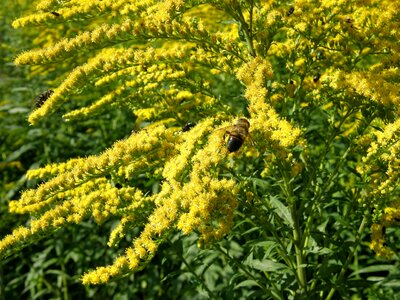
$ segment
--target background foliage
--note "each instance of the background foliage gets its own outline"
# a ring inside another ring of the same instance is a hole
[[[0,151],[1,155],[0,170],[1,174],[0,179],[0,228],[1,236],[5,236],[12,228],[27,222],[28,216],[16,216],[8,213],[8,201],[17,197],[21,190],[34,186],[36,182],[28,182],[24,175],[27,170],[52,162],[63,161],[71,157],[88,155],[97,153],[131,132],[132,115],[121,111],[111,111],[94,120],[78,123],[60,123],[60,115],[55,115],[38,126],[30,127],[27,121],[27,115],[34,107],[35,98],[50,86],[52,82],[63,70],[50,74],[46,72],[30,71],[25,67],[16,67],[12,62],[16,55],[22,50],[27,48],[37,35],[35,30],[16,31],[11,26],[12,21],[30,8],[30,2],[2,0],[0,12],[0,47],[1,51],[0,88]],[[103,249],[107,239],[91,221],[80,227],[58,232],[47,240],[38,242],[2,262],[0,266],[0,299],[47,299],[51,298],[66,299],[86,299],[95,295],[99,298],[117,296],[126,297],[137,292],[137,288],[129,288],[131,282],[124,284],[115,284],[108,287],[86,288],[79,283],[79,275],[92,266],[94,261],[102,263],[106,257],[111,260],[110,251]]]
[[[277,1],[274,5],[285,23],[275,22],[266,31],[258,31],[259,48],[254,48],[261,56],[270,55],[275,78],[263,81],[269,91],[268,100],[281,116],[302,127],[304,138],[310,146],[306,149],[301,145],[290,150],[276,147],[261,130],[252,132],[258,156],[254,154],[248,142],[239,156],[227,156],[213,171],[221,178],[234,179],[240,191],[236,196],[240,204],[235,213],[234,226],[225,238],[204,248],[197,246],[199,231],[186,236],[175,230],[166,235],[156,254],[143,270],[125,276],[104,286],[83,286],[78,280],[87,270],[114,262],[116,250],[107,246],[108,234],[119,222],[111,218],[99,226],[92,219],[47,233],[45,238],[7,257],[1,265],[1,295],[4,299],[27,297],[35,299],[103,298],[128,299],[186,298],[195,299],[262,299],[267,298],[326,299],[327,295],[339,299],[396,299],[399,292],[398,257],[394,256],[389,260],[378,258],[370,249],[370,224],[379,223],[384,210],[397,195],[397,176],[392,184],[394,188],[387,198],[377,196],[373,191],[382,181],[369,182],[370,178],[388,170],[383,161],[365,162],[366,170],[362,175],[356,169],[373,140],[375,131],[381,132],[397,118],[396,103],[390,103],[399,93],[388,94],[389,103],[379,103],[376,99],[384,99],[378,85],[373,85],[372,69],[390,49],[389,69],[398,62],[398,48],[394,47],[396,33],[374,32],[374,24],[362,16],[363,5],[354,1],[358,8],[354,14],[350,3],[324,19],[310,20],[307,8],[300,0],[294,3]],[[29,68],[16,66],[11,62],[21,50],[48,46],[65,36],[74,36],[83,28],[93,29],[103,22],[110,23],[118,19],[117,15],[101,16],[93,24],[81,15],[69,22],[59,22],[38,33],[37,27],[16,31],[10,28],[10,22],[34,8],[29,3],[4,1],[1,12],[1,104],[0,108],[1,170],[1,237],[17,226],[30,224],[30,217],[7,214],[8,200],[19,198],[20,190],[36,187],[40,180],[26,180],[24,175],[28,170],[74,157],[98,154],[118,140],[125,138],[154,121],[143,110],[141,115],[135,106],[115,106],[70,122],[61,122],[61,115],[79,108],[88,99],[98,99],[108,90],[100,88],[79,90],[73,95],[75,103],[67,103],[33,127],[28,126],[26,118],[33,108],[33,99],[50,87],[58,86],[69,72],[71,59]],[[214,95],[217,101],[185,110],[185,98],[180,104],[185,116],[173,115],[176,132],[188,120],[193,119],[197,122],[209,115],[231,120],[242,114],[254,118],[258,114],[248,110],[248,100],[244,98],[245,89],[233,74],[234,61],[223,61],[229,68],[206,73],[187,72],[182,80],[193,92],[208,85],[188,85],[199,81],[204,75],[211,83],[207,96]],[[228,28],[226,34],[238,43],[249,46],[247,32],[239,18],[234,19],[226,11],[213,15],[206,26],[214,32]],[[153,170],[140,173],[136,184],[149,193],[156,193],[160,190],[159,177],[150,175]],[[387,225],[385,245],[398,254],[398,230]],[[127,248],[140,230],[136,227],[120,242],[119,248]],[[77,52],[75,64],[80,65],[93,55],[90,51]],[[231,1],[233,12],[239,2],[245,11],[254,1]],[[305,238],[299,255],[296,228],[301,230]],[[319,39],[332,41],[332,49],[318,49]],[[172,116],[172,112],[167,110],[154,117],[162,120]],[[394,85],[400,83],[395,71],[388,81]],[[149,38],[149,43],[156,48],[162,47],[162,42]],[[364,89],[357,89],[362,83],[360,74],[368,80]],[[368,133],[371,138],[362,144],[358,139]],[[261,47],[277,43],[279,51]],[[197,47],[219,52],[200,42]],[[133,43],[139,48],[146,45],[145,40]],[[251,85],[242,74],[241,80],[247,88]],[[204,137],[196,149],[201,149],[207,142]],[[294,157],[292,161],[286,158],[288,152]],[[303,39],[311,41],[311,45],[302,43]],[[395,135],[389,142],[398,142]],[[367,40],[361,37],[367,31]]]

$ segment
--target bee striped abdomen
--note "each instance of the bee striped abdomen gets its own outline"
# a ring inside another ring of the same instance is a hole
[[[229,152],[234,152],[238,150],[242,145],[244,141],[241,137],[231,135],[228,140],[227,144],[227,148]]]
[[[250,124],[248,120],[244,118],[240,118],[224,133],[224,139],[226,134],[229,136],[227,143],[227,149],[229,153],[231,153],[239,150],[239,149],[243,144],[246,138],[248,137]]]

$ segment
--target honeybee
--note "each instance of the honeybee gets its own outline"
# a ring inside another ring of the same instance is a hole
[[[247,137],[248,138],[252,139],[251,138],[249,131],[250,124],[248,120],[244,118],[239,118],[236,122],[227,129],[226,130],[224,134],[224,141],[226,137],[226,135],[230,136],[228,137],[227,146],[227,150],[231,153],[239,150],[240,148],[243,144]]]
[[[35,106],[36,108],[40,108],[47,99],[52,95],[54,91],[50,89],[40,94],[35,100]]]

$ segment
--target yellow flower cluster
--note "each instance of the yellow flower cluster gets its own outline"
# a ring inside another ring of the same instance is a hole
[[[378,256],[383,257],[389,259],[394,257],[395,252],[388,247],[385,240],[386,229],[390,227],[398,226],[400,222],[400,201],[396,201],[391,203],[388,207],[385,207],[381,219],[381,223],[376,223],[372,225],[371,230],[371,242],[370,247]]]
[[[44,12],[30,15],[20,18],[13,22],[13,27],[18,28],[33,25],[42,25],[50,23],[58,23],[63,22],[66,20],[73,20],[85,18],[92,18],[96,16],[118,12],[120,15],[138,14],[136,15],[145,14],[148,7],[154,1],[144,0],[137,1],[109,0],[75,1],[76,0],[66,1],[60,6],[60,1],[48,0],[39,2],[36,6],[37,10]]]
[[[206,4],[195,1],[172,0],[162,1],[143,0],[137,1],[110,0],[70,1],[42,0],[37,5],[38,12],[16,20],[12,25],[17,28],[32,25],[62,24],[68,21],[86,20],[78,31],[47,47],[22,53],[15,60],[15,64],[43,64],[54,63],[83,54],[73,69],[41,107],[32,112],[28,120],[32,125],[43,119],[68,100],[78,97],[84,104],[62,116],[67,120],[89,117],[102,112],[111,105],[127,108],[135,115],[136,128],[143,128],[99,155],[79,158],[29,171],[27,178],[43,178],[47,180],[35,189],[25,191],[19,200],[10,202],[10,211],[17,213],[32,213],[35,217],[27,227],[20,227],[0,241],[0,252],[10,251],[16,246],[69,223],[78,223],[88,217],[100,224],[113,216],[121,219],[110,235],[108,245],[113,248],[135,228],[143,228],[123,254],[110,265],[100,267],[84,275],[82,281],[86,284],[105,283],[114,277],[139,270],[154,256],[159,244],[165,236],[175,231],[198,234],[201,244],[208,244],[220,239],[231,229],[242,186],[219,172],[230,168],[224,139],[228,124],[221,121],[233,114],[249,114],[250,131],[264,162],[271,166],[278,156],[283,163],[288,162],[287,176],[295,177],[303,172],[304,164],[295,158],[294,147],[305,144],[297,115],[291,121],[279,114],[289,106],[306,110],[310,107],[323,111],[336,107],[334,101],[371,100],[380,105],[398,105],[400,101],[399,68],[393,66],[393,61],[400,62],[399,46],[390,43],[378,44],[377,37],[384,35],[389,40],[399,40],[399,29],[390,23],[398,16],[399,5],[386,0],[387,8],[378,23],[379,11],[374,7],[368,10],[359,2],[323,0],[317,7],[312,1],[296,0],[290,8],[277,1],[251,1],[241,8],[245,1],[210,1]],[[373,133],[375,137],[358,169],[371,188],[366,195],[374,200],[394,192],[398,181],[398,133],[400,121],[396,121]],[[393,204],[384,209],[382,224],[373,225],[371,246],[379,255],[388,256],[392,252],[384,246],[383,228],[397,223],[399,209]],[[338,126],[343,137],[355,132],[361,122],[353,121],[362,115],[359,108],[357,113]],[[150,193],[133,186],[149,173],[159,184],[157,193]],[[197,124],[188,131],[176,129],[192,119]],[[241,98],[238,79],[245,86],[245,99]],[[335,115],[346,114],[351,108],[336,110]],[[369,23],[376,20],[381,32]],[[357,66],[361,62],[369,67],[364,70]],[[394,54],[379,60],[377,55]],[[234,98],[229,92],[231,85],[236,94]],[[254,192],[246,191],[247,198],[251,198]],[[350,16],[343,15],[343,11],[352,11]],[[267,165],[261,176],[268,174]]]
[[[142,191],[135,188],[128,187],[119,189],[118,193],[120,197],[126,204],[124,208],[118,208],[118,214],[122,216],[119,223],[113,230],[110,234],[110,237],[108,243],[109,247],[116,246],[119,241],[124,238],[126,234],[133,228],[139,224],[146,223],[149,214],[154,208],[154,196],[144,196]]]
[[[271,65],[267,60],[257,57],[244,64],[237,72],[237,76],[246,86],[245,96],[249,101],[248,109],[252,117],[251,124],[252,132],[257,133],[263,136],[262,140],[270,141],[273,147],[282,148],[290,148],[299,142],[301,133],[300,129],[296,128],[289,122],[280,118],[279,115],[272,106],[267,103],[268,93],[265,82],[272,77],[272,70]]]
[[[378,256],[389,259],[393,257],[395,253],[385,245],[385,242],[384,235],[383,231],[385,227],[383,225],[379,224],[373,224],[371,228],[371,240],[370,249],[374,251]]]
[[[144,229],[134,241],[132,246],[126,250],[125,255],[118,258],[111,266],[101,267],[84,275],[82,281],[86,284],[96,284],[103,283],[127,269],[134,272],[139,269],[143,262],[151,258],[157,249],[158,245],[157,239],[174,227],[186,234],[196,231],[200,234],[201,243],[209,243],[219,239],[226,235],[233,224],[234,211],[237,206],[237,200],[234,192],[235,184],[233,180],[217,179],[217,174],[210,176],[210,170],[216,167],[225,157],[217,151],[221,144],[221,136],[217,133],[210,135],[207,143],[204,147],[200,148],[204,140],[204,136],[211,128],[214,120],[207,120],[198,124],[188,133],[181,133],[183,142],[177,149],[178,154],[166,162],[163,174],[166,180],[163,184],[160,192],[153,197],[156,207],[149,216],[145,225]],[[123,236],[126,229],[137,217],[126,216],[111,235],[109,244],[112,245]],[[127,209],[131,210],[141,204],[140,195],[136,195],[136,201]],[[186,175],[190,180],[185,182]]]
[[[346,90],[350,95],[357,94],[366,98],[385,105],[389,105],[391,104],[398,105],[400,102],[400,86],[387,80],[389,74],[393,76],[395,74],[400,75],[399,68],[387,70],[380,70],[376,67],[370,69],[367,71],[360,71],[349,73],[338,70],[331,73],[326,79],[332,88]]]
[[[395,253],[385,244],[385,229],[394,226],[398,226],[400,219],[400,201],[393,201],[393,194],[398,192],[399,171],[400,163],[399,157],[400,141],[400,120],[396,120],[395,122],[384,125],[381,130],[375,130],[373,134],[369,134],[360,138],[361,146],[368,145],[365,155],[356,169],[363,177],[367,184],[362,201],[362,205],[375,208],[375,215],[380,217],[372,226],[371,230],[372,232],[370,248],[380,256],[387,258],[391,258]]]
[[[33,210],[28,205],[39,204],[43,201],[47,201],[60,193],[66,192],[76,187],[82,187],[82,183],[89,183],[93,179],[100,178],[109,173],[111,169],[118,170],[122,165],[126,166],[135,161],[135,158],[140,158],[143,151],[151,153],[161,147],[167,154],[167,150],[173,146],[167,141],[173,139],[173,135],[171,130],[167,130],[164,126],[153,127],[151,132],[144,131],[132,134],[128,139],[117,142],[111,149],[106,151],[99,156],[91,156],[84,159],[73,159],[69,162],[58,165],[50,165],[37,170],[32,171],[27,175],[31,178],[35,176],[44,177],[58,174],[57,176],[41,185],[35,190],[29,190],[24,193],[20,200],[11,203],[11,207],[16,211],[20,213]],[[168,135],[172,136],[168,139],[164,138]]]
[[[198,87],[199,91],[196,96],[186,97],[185,105],[181,105],[185,94],[190,95],[188,90],[182,91],[178,84],[183,78],[187,78],[189,73],[196,71],[201,72],[205,65],[223,70],[229,68],[228,59],[223,56],[210,58],[207,52],[201,49],[193,51],[193,46],[189,44],[181,44],[178,50],[178,44],[169,44],[156,50],[151,48],[145,50],[133,49],[107,48],[91,59],[85,65],[75,68],[59,87],[54,89],[54,92],[39,109],[35,110],[29,117],[29,122],[34,124],[52,112],[72,94],[85,88],[94,88],[89,83],[95,79],[97,88],[125,80],[123,85],[119,85],[117,89],[105,95],[90,105],[63,115],[66,120],[87,116],[100,111],[108,105],[116,103],[131,105],[132,93],[138,98],[150,100],[146,102],[136,102],[135,109],[144,108],[151,106],[156,109],[157,115],[161,115],[165,109],[178,106],[182,112],[190,107],[211,105],[215,100],[202,91],[209,89],[206,80]],[[166,90],[159,87],[167,82],[171,82]],[[160,102],[156,106],[155,102]]]
[[[54,8],[58,6],[59,2],[58,0],[40,0],[36,5],[36,9],[39,10],[49,10]]]
[[[361,162],[357,169],[359,173],[365,176],[368,176],[370,187],[369,195],[372,197],[381,197],[386,194],[390,194],[393,190],[397,188],[397,184],[399,177],[399,170],[400,162],[399,158],[400,142],[400,137],[399,133],[400,127],[400,120],[396,120],[395,122],[387,124],[382,128],[382,131],[378,130],[375,131],[374,135],[376,139],[375,141],[370,141],[370,145],[367,150],[367,154],[363,157]]]
[[[99,222],[101,222],[110,215],[114,213],[119,201],[116,194],[116,189],[110,186],[105,179],[100,178],[84,184],[73,190],[72,189],[65,192],[61,192],[55,195],[48,191],[49,195],[47,199],[39,203],[28,203],[25,207],[21,207],[21,204],[15,202],[10,204],[10,210],[21,213],[28,211],[31,212],[41,213],[46,205],[53,207],[46,211],[39,217],[31,221],[29,227],[19,227],[0,241],[0,251],[3,252],[27,239],[32,239],[42,233],[48,232],[55,228],[61,227],[67,223],[79,223],[90,214]],[[39,193],[44,197],[44,192],[42,189]],[[28,192],[33,199],[34,193]],[[54,203],[56,200],[60,204]]]
[[[69,223],[78,223],[91,215],[98,223],[102,223],[110,217],[118,214],[121,209],[132,212],[131,218],[123,221],[121,227],[117,228],[110,238],[110,244],[115,244],[125,229],[126,223],[135,221],[134,215],[137,209],[141,212],[138,219],[142,221],[143,213],[147,208],[146,203],[153,203],[153,198],[144,196],[140,191],[129,187],[116,188],[111,180],[104,177],[113,170],[121,176],[125,175],[124,169],[130,167],[130,175],[133,174],[132,166],[135,162],[135,158],[141,161],[141,165],[135,164],[136,170],[140,169],[149,164],[147,160],[140,160],[143,152],[150,154],[146,158],[151,162],[157,157],[161,157],[160,148],[163,154],[163,159],[168,158],[168,149],[173,150],[174,132],[161,125],[152,125],[152,130],[135,133],[125,140],[118,142],[110,149],[98,156],[93,156],[82,159],[74,159],[68,162],[57,165],[50,165],[38,170],[31,171],[28,176],[31,178],[36,176],[41,177],[56,176],[33,190],[28,190],[23,193],[20,200],[10,202],[10,211],[17,213],[33,213],[38,217],[31,221],[27,228],[18,228],[0,242],[0,251],[4,252],[27,239],[33,239],[42,233]],[[113,177],[114,182],[121,177]],[[121,178],[121,183],[125,179]],[[151,155],[152,151],[155,156]]]

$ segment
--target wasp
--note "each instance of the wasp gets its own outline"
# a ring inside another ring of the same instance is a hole
[[[239,150],[240,148],[243,144],[247,137],[251,139],[249,132],[250,124],[248,120],[244,118],[239,118],[234,124],[227,128],[224,134],[224,141],[226,137],[226,135],[228,135],[227,146],[227,150],[231,153]]]
[[[54,92],[54,91],[50,89],[40,94],[35,100],[35,104],[36,108],[40,108],[43,104]]]

